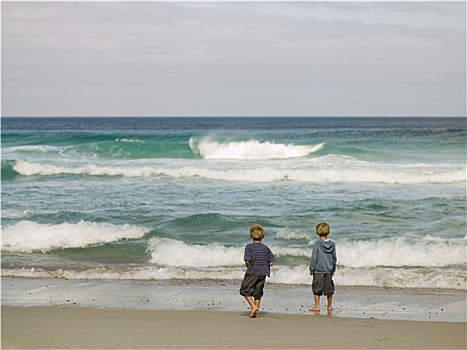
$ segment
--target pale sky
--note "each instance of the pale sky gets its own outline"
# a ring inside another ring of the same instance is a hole
[[[330,2],[302,1],[164,2],[68,2],[2,2],[1,18],[2,22],[2,116],[466,116],[466,2],[434,1],[397,2],[363,1]]]

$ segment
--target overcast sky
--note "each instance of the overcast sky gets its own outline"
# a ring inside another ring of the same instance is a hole
[[[466,2],[360,2],[313,2],[224,2],[2,2],[2,116],[466,116]]]

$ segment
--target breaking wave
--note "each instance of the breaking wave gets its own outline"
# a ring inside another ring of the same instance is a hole
[[[318,144],[313,146],[307,145],[301,145],[274,143],[269,141],[261,142],[256,140],[228,142],[224,143],[205,138],[197,143],[194,138],[190,138],[189,145],[193,152],[199,154],[204,159],[246,160],[262,160],[285,159],[298,158],[305,157],[322,149],[325,143]]]
[[[344,156],[329,155],[305,160],[298,162],[287,160],[272,163],[268,161],[251,163],[239,163],[235,161],[215,161],[215,163],[199,160],[162,160],[149,162],[133,161],[122,162],[80,163],[61,164],[36,162],[20,160],[11,165],[12,171],[23,176],[38,176],[71,175],[94,176],[149,177],[196,178],[209,180],[256,183],[269,183],[287,181],[306,183],[371,183],[404,184],[447,183],[461,183],[466,181],[466,166],[462,164],[398,164],[376,163],[360,161]]]
[[[74,224],[70,223],[54,224],[41,224],[29,221],[21,221],[1,229],[2,233],[1,242],[3,251],[31,253],[36,251],[47,252],[57,249],[74,248],[78,248],[118,241],[124,239],[132,239],[139,238],[149,231],[147,228],[127,224],[121,225],[116,225],[108,223],[98,223],[81,221]]]

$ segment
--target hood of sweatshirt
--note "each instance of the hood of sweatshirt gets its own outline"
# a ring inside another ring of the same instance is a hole
[[[319,240],[318,242],[318,246],[320,250],[321,250],[325,253],[332,253],[335,249],[335,243],[330,240],[324,241],[326,240]]]

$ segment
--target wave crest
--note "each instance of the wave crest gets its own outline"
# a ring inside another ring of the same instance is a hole
[[[422,239],[414,241],[402,237],[394,239],[371,241],[342,242],[338,247],[338,264],[351,268],[378,267],[442,267],[465,264],[466,260],[466,243],[465,239],[443,239],[427,236]]]
[[[56,278],[99,280],[141,280],[145,281],[178,279],[187,280],[216,280],[223,281],[228,280],[241,281],[245,271],[244,267],[200,269],[193,268],[165,267],[150,266],[152,267],[142,267],[128,268],[123,270],[104,267],[82,270],[47,270],[35,268],[27,269],[2,269],[2,277]],[[340,286],[398,287],[403,288],[440,288],[465,290],[466,284],[465,274],[457,270],[427,271],[419,268],[409,269],[393,269],[389,268],[371,269],[351,269],[343,268],[338,270],[334,278],[335,282]],[[272,266],[271,271],[271,277],[267,283],[276,283],[286,285],[308,285],[312,282],[308,272],[308,266],[302,265],[294,267]]]
[[[446,240],[428,236],[413,242],[406,238],[389,239],[374,241],[337,241],[338,266],[348,268],[372,268],[387,267],[391,268],[408,267],[442,267],[465,264],[465,239],[456,239]],[[153,237],[148,244],[148,251],[151,256],[151,262],[159,266],[186,267],[239,266],[243,265],[243,255],[244,247],[230,247],[219,244],[199,245],[193,245],[177,240]],[[303,246],[290,245],[284,246],[270,245],[271,249],[278,258],[288,256],[310,259],[311,247],[307,245]]]
[[[244,247],[226,247],[220,244],[200,245],[190,245],[180,241],[163,238],[150,238],[148,245],[148,251],[151,256],[150,262],[159,266],[180,267],[203,267],[226,266],[237,266],[243,264],[242,258]]]
[[[2,229],[2,235],[1,240],[2,246],[2,250],[12,252],[21,252],[30,253],[35,251],[48,252],[56,249],[75,248],[81,248],[93,245],[118,241],[124,239],[133,239],[142,237],[150,230],[146,228],[127,224],[121,225],[115,225],[108,223],[98,223],[81,221],[75,224],[68,223],[56,224],[41,224],[29,221],[21,221]]]
[[[87,164],[72,163],[60,165],[19,160],[14,165],[10,165],[15,173],[24,176],[51,176],[63,174],[70,175],[104,176],[147,177],[167,176],[174,178],[195,178],[220,181],[229,181],[253,183],[268,183],[286,181],[302,183],[372,183],[405,184],[444,183],[465,183],[465,165],[459,164],[441,164],[437,165],[417,164],[391,164],[364,162],[347,157],[332,155],[295,162],[288,160],[277,162],[259,161],[253,164],[240,164],[235,161],[219,161],[213,162],[188,160],[173,160],[167,161],[161,160],[143,163],[135,161]]]
[[[200,155],[204,159],[246,160],[262,160],[285,159],[298,158],[305,157],[322,149],[325,143],[322,143],[311,146],[307,145],[279,144],[267,141],[261,142],[256,140],[244,141],[239,141],[223,143],[211,140],[210,138],[205,138],[197,143],[194,138],[190,138],[189,145],[193,152]]]

